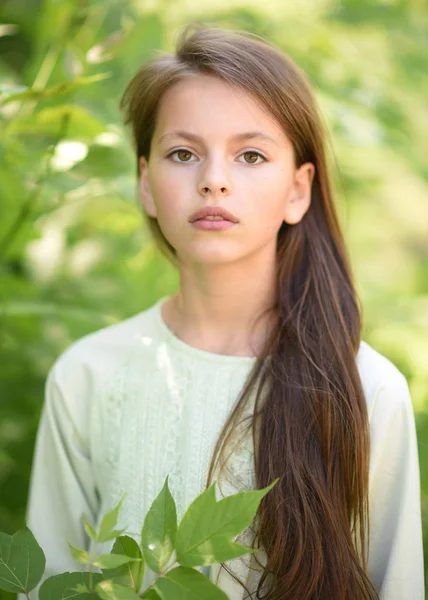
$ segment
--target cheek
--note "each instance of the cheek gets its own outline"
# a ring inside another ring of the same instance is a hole
[[[151,187],[156,206],[163,211],[168,211],[178,209],[181,203],[179,199],[189,197],[189,176],[185,174],[183,169],[171,167],[167,168],[163,165],[159,165],[156,172],[156,176]]]
[[[276,169],[268,173],[258,180],[247,181],[246,197],[250,199],[249,205],[249,214],[256,224],[262,228],[276,228],[277,224],[282,222],[287,198],[289,193],[289,183],[287,179],[285,171],[279,171]]]
[[[183,204],[182,200],[187,194],[183,197],[183,186],[181,182],[177,182],[177,177],[166,176],[164,177],[157,177],[155,182],[152,182],[151,187],[154,202],[156,209],[157,221],[162,233],[169,242],[175,247],[182,236],[183,222],[187,213],[191,213],[191,208],[186,208]]]
[[[183,188],[176,178],[160,177],[156,180],[155,184],[151,186],[154,202],[156,206],[157,213],[159,220],[166,216],[171,215],[171,216],[178,212],[180,205],[180,190]]]

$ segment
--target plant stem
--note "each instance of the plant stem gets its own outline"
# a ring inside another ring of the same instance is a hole
[[[93,580],[93,576],[92,569],[93,565],[91,561],[89,564],[89,591],[92,592]]]
[[[171,556],[168,562],[166,563],[164,567],[160,572],[160,576],[164,575],[167,572],[172,569],[173,566],[178,562],[177,559],[175,551],[174,551]]]

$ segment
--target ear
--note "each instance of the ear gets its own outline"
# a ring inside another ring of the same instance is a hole
[[[142,204],[144,209],[149,216],[157,218],[156,209],[150,187],[148,176],[148,162],[144,156],[139,156],[140,175],[139,188],[140,200]]]
[[[301,221],[301,220],[309,208],[311,200],[312,183],[315,173],[315,166],[311,163],[307,162],[300,166],[295,172],[295,180],[285,207],[284,216],[284,221],[289,224],[295,224]]]

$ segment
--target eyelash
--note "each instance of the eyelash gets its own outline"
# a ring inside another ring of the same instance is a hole
[[[259,156],[259,157],[263,159],[263,162],[267,162],[267,158],[257,151],[252,150],[248,150],[239,155],[241,156],[247,153],[255,154]],[[193,153],[185,148],[179,148],[167,154],[167,158],[170,158],[175,154],[180,151],[184,151],[193,154]],[[244,163],[250,166],[257,166],[263,163]],[[183,164],[187,163],[192,161],[172,161]]]

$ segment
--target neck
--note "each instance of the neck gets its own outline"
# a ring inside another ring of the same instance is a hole
[[[274,324],[274,319],[271,313],[263,315],[264,311],[273,307],[276,299],[276,272],[275,261],[271,260],[267,265],[266,256],[257,262],[254,258],[245,264],[241,261],[224,265],[208,265],[180,264],[180,285],[178,290],[164,306],[164,320],[169,327],[180,339],[198,348],[221,354],[249,356],[256,356],[260,354]]]

